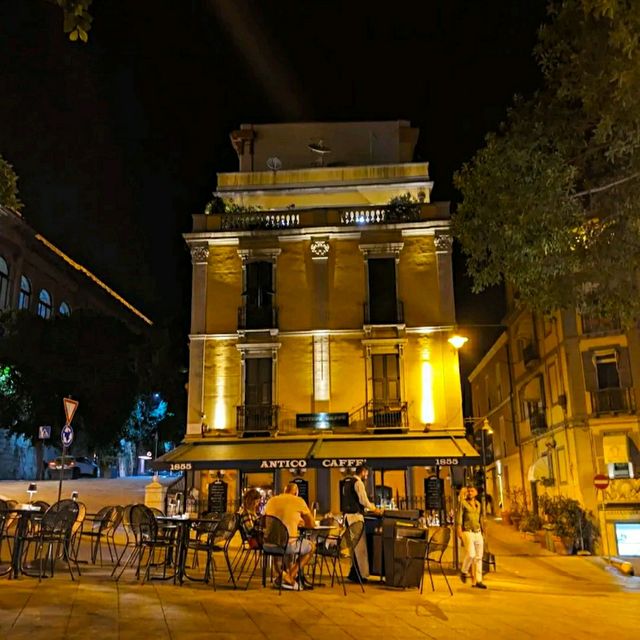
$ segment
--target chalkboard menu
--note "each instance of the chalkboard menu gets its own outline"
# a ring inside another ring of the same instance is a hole
[[[297,477],[292,480],[298,487],[299,496],[309,505],[309,485],[308,481],[302,478]]]
[[[435,476],[432,476],[424,480],[425,502],[425,506],[427,510],[438,510],[442,509],[443,503],[443,498],[444,480],[440,479]]]
[[[227,495],[228,487],[227,483],[221,480],[217,480],[209,484],[208,491],[208,512],[211,513],[222,514],[226,512],[227,506]]]

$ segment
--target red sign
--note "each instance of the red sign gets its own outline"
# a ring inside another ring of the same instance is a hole
[[[594,485],[596,489],[604,490],[608,488],[610,482],[609,478],[605,475],[601,474],[594,475]]]

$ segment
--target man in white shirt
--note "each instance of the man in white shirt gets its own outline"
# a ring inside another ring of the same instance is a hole
[[[364,523],[364,515],[366,511],[379,515],[383,514],[368,498],[364,482],[368,479],[369,470],[366,466],[361,465],[356,468],[354,475],[345,478],[342,491],[345,519],[348,525],[358,522]],[[354,563],[347,578],[353,582],[359,582],[358,573],[364,582],[369,578],[369,567],[366,537],[364,530],[354,550],[355,554]]]
[[[272,516],[278,518],[288,530],[289,536],[287,555],[298,559],[294,562],[290,562],[287,570],[282,572],[283,588],[295,588],[298,584],[296,580],[299,572],[311,559],[315,547],[309,540],[305,539],[300,540],[298,528],[301,524],[312,529],[316,524],[306,502],[298,496],[298,486],[294,483],[289,483],[285,488],[283,493],[273,497],[266,503],[265,515]],[[269,543],[264,543],[266,548]]]

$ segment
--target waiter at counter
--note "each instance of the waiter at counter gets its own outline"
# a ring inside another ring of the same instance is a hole
[[[363,522],[363,532],[355,548],[354,562],[348,575],[347,579],[353,582],[359,582],[358,571],[363,582],[367,581],[369,574],[369,566],[366,537],[364,531],[364,512],[370,512],[376,515],[382,515],[382,510],[378,509],[368,498],[364,482],[368,479],[369,471],[366,466],[360,465],[356,469],[354,474],[346,477],[342,486],[342,503],[344,510],[345,520],[348,525],[357,522]]]

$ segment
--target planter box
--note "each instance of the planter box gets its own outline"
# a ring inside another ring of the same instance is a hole
[[[573,544],[569,541],[558,536],[553,535],[552,538],[554,550],[558,555],[571,555],[573,551]]]
[[[534,532],[522,532],[523,536],[524,539],[531,542],[537,542],[536,535]]]

